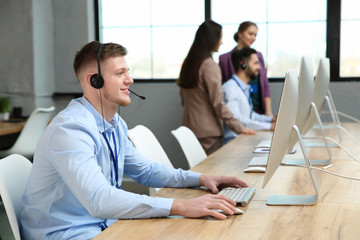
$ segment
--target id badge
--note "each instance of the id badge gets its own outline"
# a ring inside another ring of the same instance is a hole
[[[251,85],[249,90],[251,94],[255,94],[258,93],[258,85]]]

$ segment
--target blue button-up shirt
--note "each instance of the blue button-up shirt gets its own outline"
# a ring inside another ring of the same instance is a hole
[[[34,162],[23,199],[21,217],[21,230],[23,239],[91,239],[101,232],[101,227],[109,225],[118,219],[131,218],[146,218],[168,216],[174,199],[157,198],[132,193],[115,187],[115,172],[117,170],[120,184],[124,173],[140,184],[152,187],[186,187],[199,186],[199,180],[200,174],[179,169],[175,169],[150,161],[141,155],[133,146],[127,137],[127,126],[117,113],[109,124],[102,117],[84,97],[71,101],[67,108],[56,116],[45,131],[38,143],[34,158]],[[112,145],[117,144],[118,169],[114,169],[109,149],[102,132],[105,133]],[[115,141],[111,138],[115,135]]]
[[[246,126],[255,130],[270,130],[271,126],[272,117],[257,113],[253,111],[250,96],[250,85],[245,83],[234,74],[231,79],[226,82],[222,87],[224,94],[224,100],[229,108],[232,112],[235,118],[236,118]],[[224,124],[225,135],[224,133],[224,141],[225,143],[231,140],[238,135],[230,129]]]

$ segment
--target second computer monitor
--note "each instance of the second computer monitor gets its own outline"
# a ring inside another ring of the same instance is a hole
[[[311,162],[314,165],[325,165],[329,163],[331,156],[331,151],[327,141],[325,138],[325,133],[322,127],[320,116],[316,117],[316,113],[317,109],[321,109],[323,103],[325,98],[326,90],[328,86],[327,82],[329,81],[327,77],[326,70],[326,64],[321,59],[316,80],[316,88],[315,90],[314,77],[312,63],[312,59],[309,57],[303,57],[301,61],[299,73],[298,94],[298,105],[295,124],[303,137],[308,130],[307,123],[311,121],[308,126],[314,125],[316,119],[317,119],[321,130],[325,146],[328,152],[329,158],[325,159],[312,159]],[[291,141],[289,145],[289,149],[294,147],[294,146],[298,141],[298,137],[295,131],[293,131],[292,137]],[[304,164],[304,159],[288,159],[287,164]],[[319,106],[318,108],[314,102],[315,100]],[[322,147],[322,143],[318,145]],[[316,91],[316,94],[313,92]]]
[[[319,114],[321,114],[322,110],[329,87],[330,81],[330,63],[328,58],[323,58],[322,60],[321,58],[318,67],[314,85],[314,94],[313,101],[316,107]],[[304,129],[303,134],[305,134],[312,128],[316,121],[316,117],[314,114],[310,114],[310,115],[305,125]]]
[[[312,101],[313,103],[314,91],[314,77],[312,59],[313,58],[305,56],[301,60],[299,72],[298,91],[298,100],[296,118],[295,124],[299,129],[300,133],[303,134],[305,129],[305,126],[308,120],[310,114],[311,106]],[[289,147],[290,148],[294,147],[298,140],[295,131],[293,134]]]

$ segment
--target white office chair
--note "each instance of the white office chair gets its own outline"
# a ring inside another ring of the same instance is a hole
[[[18,154],[13,154],[5,158],[0,159],[0,194],[7,214],[12,231],[16,240],[21,240],[18,220],[20,217],[22,199],[25,189],[32,165],[32,163],[26,158]]]
[[[206,153],[195,135],[192,131],[192,130],[184,126],[181,126],[175,130],[170,131],[175,137],[180,145],[183,151],[188,162],[190,168],[194,167],[196,165],[202,161],[207,157]]]
[[[146,127],[142,125],[137,125],[132,129],[128,130],[128,137],[131,141],[137,150],[150,160],[156,162],[160,162],[168,166],[173,167],[173,166],[161,145],[153,133]],[[151,187],[150,189],[150,194],[154,193]],[[155,188],[156,192],[161,188]]]
[[[38,141],[41,135],[48,124],[50,118],[55,110],[54,106],[47,108],[38,108],[33,111],[30,115],[25,124],[24,127],[16,140],[14,144],[11,148],[4,150],[0,150],[0,158],[6,157],[11,154],[20,154],[28,159],[32,158]]]
[[[160,162],[168,166],[173,167],[173,166],[161,145],[155,136],[151,131],[151,130],[146,127],[142,125],[138,125],[132,129],[128,130],[128,136],[131,141],[134,145],[136,149],[137,149],[146,157],[152,161],[156,162]]]

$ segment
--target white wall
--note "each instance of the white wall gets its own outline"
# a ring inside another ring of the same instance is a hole
[[[1,0],[0,15],[0,27],[2,34],[0,41],[1,50],[0,59],[0,96],[10,97],[12,107],[23,107],[23,115],[29,115],[34,108],[41,107],[47,107],[53,105],[52,95],[56,92],[81,92],[73,72],[72,63],[75,52],[88,42],[95,39],[94,20],[94,0],[43,0],[21,1]]]

